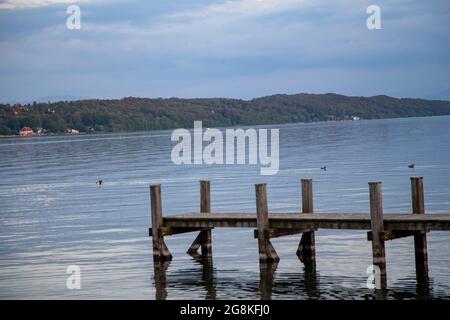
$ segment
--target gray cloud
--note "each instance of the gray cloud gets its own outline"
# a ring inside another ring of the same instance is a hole
[[[272,1],[268,0],[216,1],[173,1],[91,2],[82,3],[82,30],[69,30],[65,28],[65,5],[59,5],[25,9],[0,10],[0,48],[3,57],[0,63],[0,100],[32,99],[40,96],[69,95],[96,97],[147,96],[213,96],[250,97],[282,92],[337,92],[355,95],[388,94],[396,96],[431,96],[448,92],[450,76],[449,5],[444,1],[423,2],[417,1],[379,1],[382,11],[382,30],[368,31],[366,25],[368,1],[346,0],[336,2],[301,0]]]

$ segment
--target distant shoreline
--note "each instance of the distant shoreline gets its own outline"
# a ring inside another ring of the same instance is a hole
[[[205,127],[228,127],[310,122],[322,122],[348,120],[414,117],[450,115],[450,101],[429,100],[404,98],[400,99],[382,95],[370,97],[354,97],[331,93],[329,94],[280,94],[248,100],[221,98],[178,99],[180,98],[154,99],[129,97],[121,99],[109,100],[96,99],[75,101],[64,101],[52,103],[35,103],[27,105],[8,105],[0,104],[0,135],[12,136],[29,127],[36,133],[40,130],[55,134],[64,134],[68,129],[87,134],[96,133],[149,131],[192,127],[195,120],[202,120]]]
[[[450,115],[432,115],[428,116],[408,116],[404,117],[382,118],[365,119],[355,120],[344,120],[322,121],[298,122],[275,123],[257,124],[254,125],[242,124],[226,126],[221,126],[213,127],[218,129],[233,128],[256,126],[256,127],[263,126],[289,125],[302,124],[315,124],[338,123],[345,123],[362,122],[376,120],[387,120],[404,119],[419,118],[442,117],[450,117]],[[66,137],[89,136],[111,134],[139,133],[147,132],[151,132],[172,130],[178,128],[170,128],[166,129],[141,130],[110,132],[81,132],[77,134],[63,133],[54,133],[41,135],[35,134],[36,135],[21,136],[17,134],[15,135],[0,135],[0,139],[13,138],[31,138],[54,137]],[[193,126],[188,126],[183,129],[193,129]]]

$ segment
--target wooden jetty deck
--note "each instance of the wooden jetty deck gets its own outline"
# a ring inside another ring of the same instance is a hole
[[[270,213],[269,218],[269,228],[302,229],[336,229],[359,230],[371,230],[371,218],[369,213],[318,213],[314,214],[282,213]],[[170,235],[171,229],[176,233],[176,228],[207,228],[224,227],[247,228],[256,228],[257,224],[256,213],[213,213],[207,214],[191,213],[193,214],[171,215],[163,218],[163,225],[168,228],[164,229],[164,235]],[[383,216],[384,230],[421,230],[426,232],[431,231],[450,231],[450,214],[439,214],[417,215],[398,213],[390,213]]]
[[[255,184],[256,198],[256,213],[225,213],[211,212],[210,181],[200,181],[200,213],[163,216],[161,201],[161,185],[154,185],[150,186],[152,227],[148,231],[153,240],[153,254],[155,261],[171,260],[172,256],[164,241],[164,237],[187,232],[200,232],[186,253],[195,254],[201,249],[202,257],[212,257],[211,229],[220,227],[243,228],[255,228],[254,236],[258,241],[259,258],[262,263],[280,261],[276,251],[269,239],[289,235],[302,234],[297,250],[297,255],[309,270],[315,271],[315,230],[324,229],[367,230],[367,239],[372,242],[373,264],[376,268],[377,289],[385,289],[387,284],[385,250],[385,241],[414,236],[416,267],[417,280],[428,281],[428,258],[426,234],[431,231],[450,231],[450,213],[434,214],[425,214],[423,183],[423,177],[411,177],[411,188],[412,214],[398,213],[383,214],[381,186],[381,182],[369,182],[370,213],[314,213],[312,179],[301,179],[302,209],[300,213],[268,213],[266,184]]]

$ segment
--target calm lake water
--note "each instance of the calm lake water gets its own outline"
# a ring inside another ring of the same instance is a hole
[[[320,230],[316,232],[317,274],[305,273],[303,265],[295,255],[300,235],[273,239],[273,244],[281,259],[273,273],[260,278],[257,245],[251,229],[213,229],[213,263],[202,263],[184,253],[197,234],[189,233],[165,238],[174,258],[170,264],[154,270],[151,243],[148,233],[150,218],[149,184],[162,183],[163,214],[172,214],[199,211],[199,179],[211,179],[212,211],[234,212],[241,211],[255,212],[254,183],[268,182],[269,211],[299,212],[300,208],[300,178],[314,178],[314,205],[317,212],[369,212],[368,181],[383,181],[383,203],[385,212],[411,212],[409,176],[424,176],[426,213],[450,212],[450,117],[402,119],[268,126],[262,128],[280,128],[280,172],[274,176],[261,176],[257,165],[237,166],[178,166],[171,163],[170,154],[173,144],[170,140],[171,131],[62,137],[0,138],[0,298],[67,299],[102,299],[106,298],[145,299],[265,298],[280,299],[372,299],[375,293],[366,288],[366,269],[372,262],[371,245],[363,231],[340,231]],[[432,231],[428,236],[430,278],[429,293],[416,283],[413,238],[405,238],[387,242],[388,299],[450,298],[450,233]],[[81,290],[68,290],[66,268],[77,264],[81,269]],[[96,179],[103,179],[103,187],[96,187]],[[410,163],[415,163],[415,169],[407,168]],[[320,170],[321,165],[327,165],[327,171]]]

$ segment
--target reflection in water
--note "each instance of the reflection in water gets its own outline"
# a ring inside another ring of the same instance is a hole
[[[420,259],[416,259],[415,263],[416,269],[416,277],[417,283],[416,292],[418,297],[423,296],[421,297],[429,298],[432,291],[431,289],[432,287],[431,278],[430,280],[428,269],[428,259],[425,259],[425,263]]]
[[[274,262],[266,263],[260,262],[259,269],[259,290],[256,289],[253,282],[250,277],[248,282],[241,283],[241,288],[245,291],[250,291],[256,293],[259,291],[259,296],[261,300],[271,300],[274,289],[282,293],[292,285],[295,289],[305,293],[307,299],[319,299],[318,279],[315,271],[305,266],[303,274],[304,278],[300,279],[293,277],[287,282],[284,281],[276,282],[276,271],[278,266],[278,262]],[[205,299],[210,299],[215,300],[217,297],[217,291],[216,284],[217,282],[215,269],[213,263],[212,257],[203,257],[197,253],[191,255],[194,262],[201,268],[201,272],[188,272],[186,269],[179,273],[171,274],[177,281],[177,286],[183,283],[185,274],[189,274],[190,279],[193,283],[185,283],[184,285],[190,286],[194,283],[203,286],[206,292]],[[167,279],[167,272],[171,262],[165,261],[154,260],[154,274],[155,300],[164,300],[168,298],[167,287],[170,284],[170,279]],[[196,274],[199,279],[193,279],[191,274]]]
[[[155,299],[158,300],[164,300],[167,298],[166,279],[166,272],[171,262],[171,261],[164,260],[154,259],[154,275],[155,295]]]
[[[198,279],[191,279],[196,285],[201,284],[206,290],[206,294],[205,299],[212,300],[216,299],[215,274],[212,257],[202,257],[199,253],[194,253],[190,255],[192,256],[194,262],[201,267],[201,281],[195,281]],[[171,261],[164,261],[154,260],[154,275],[155,297],[156,300],[165,300],[167,297],[167,286],[168,282],[166,274]],[[184,274],[189,274],[192,272],[186,272],[184,269],[178,276],[182,278]],[[177,277],[175,274],[174,277]]]
[[[260,262],[260,296],[262,300],[270,300],[272,295],[272,292],[274,284],[274,275],[278,265],[278,262]]]
[[[202,269],[202,280],[206,289],[206,299],[216,299],[216,289],[214,285],[215,277],[212,256],[206,256],[204,257],[198,253],[194,253],[190,255],[193,257],[194,261],[201,265]]]
[[[353,277],[320,276],[311,266],[304,265],[302,271],[299,267],[298,273],[276,273],[280,263],[276,262],[259,264],[259,283],[256,282],[255,274],[251,273],[238,279],[224,277],[218,280],[216,269],[213,264],[212,258],[204,258],[197,253],[190,256],[195,267],[188,269],[180,269],[175,267],[174,270],[170,270],[171,261],[154,261],[154,283],[156,300],[164,300],[168,298],[179,298],[176,293],[187,292],[187,298],[194,292],[199,292],[204,290],[205,294],[197,297],[196,299],[214,299],[227,298],[230,290],[240,290],[243,297],[265,300],[284,298],[288,296],[300,299],[337,299],[343,295],[359,299],[380,300],[393,299],[397,300],[408,299],[428,299],[433,298],[431,281],[428,277],[424,278],[424,274],[416,279],[407,278],[399,280],[407,285],[396,289],[378,290],[369,290],[364,286],[366,279]],[[417,279],[416,293],[412,292],[408,284]],[[226,272],[233,274],[236,270],[227,270]],[[168,296],[168,291],[173,290],[173,294]],[[170,275],[166,276],[169,270]]]

